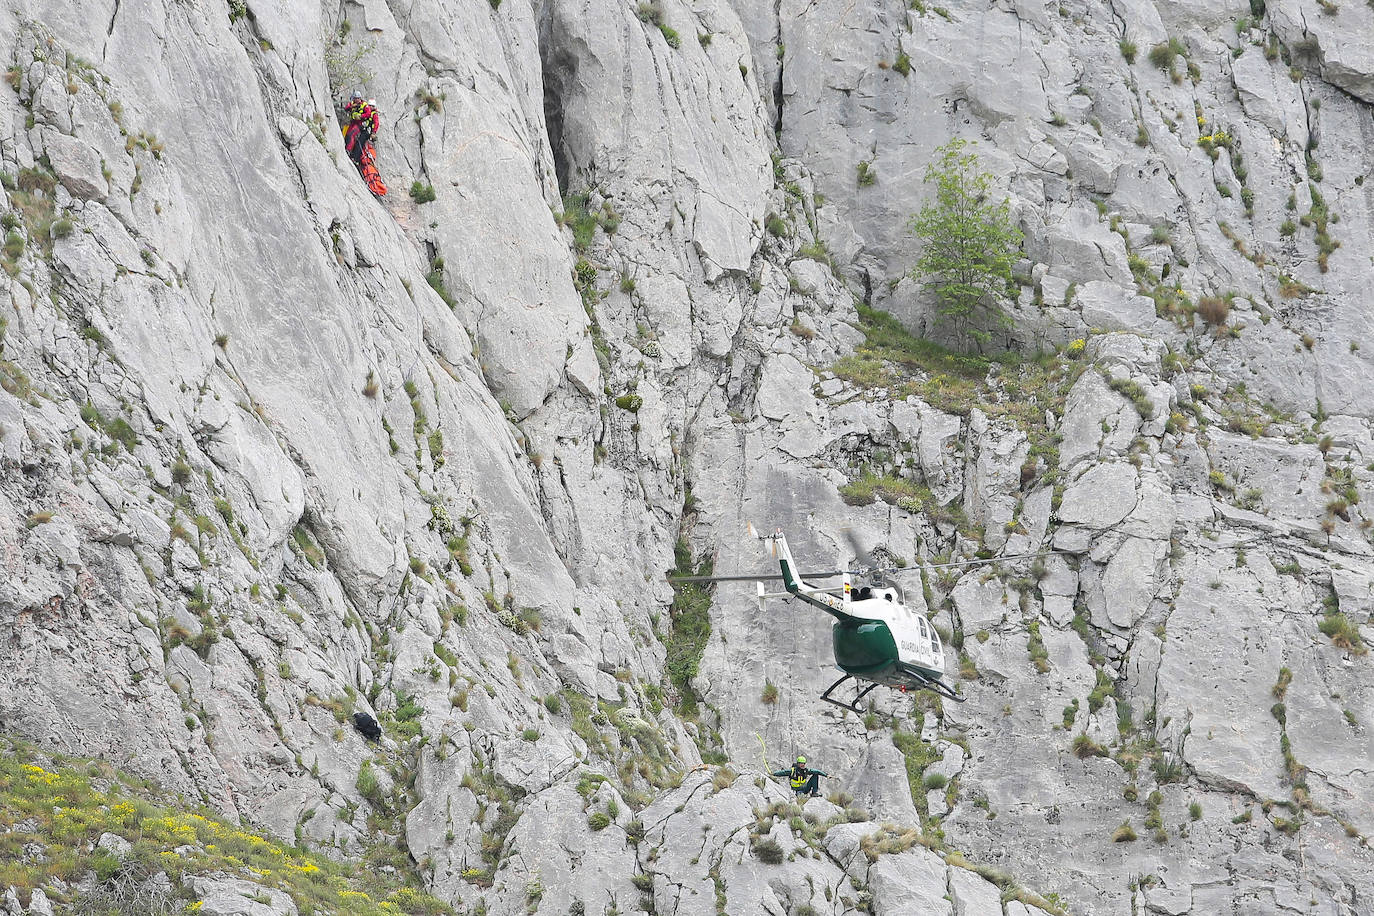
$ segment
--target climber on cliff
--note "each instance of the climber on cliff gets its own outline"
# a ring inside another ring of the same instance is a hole
[[[805,756],[798,756],[794,765],[789,769],[775,771],[771,774],[776,777],[788,776],[790,785],[796,795],[800,796],[807,795],[811,797],[819,797],[818,778],[824,776],[828,777],[828,774],[818,770],[807,768]]]
[[[375,150],[372,142],[380,130],[380,118],[374,100],[365,100],[361,92],[355,89],[344,109],[349,121],[343,128],[346,151],[355,164],[371,192],[378,197],[386,196],[387,189],[375,165]]]

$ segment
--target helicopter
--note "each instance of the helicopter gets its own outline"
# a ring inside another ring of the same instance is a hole
[[[860,565],[858,569],[800,573],[781,527],[766,535],[757,534],[750,524],[750,535],[768,543],[779,564],[779,574],[672,577],[673,582],[755,581],[761,611],[770,598],[796,598],[833,616],[832,641],[835,665],[843,674],[821,694],[821,701],[862,715],[859,703],[875,688],[884,686],[901,691],[928,689],[956,703],[965,701],[944,678],[944,652],[940,635],[924,615],[908,607],[884,564]],[[848,703],[831,695],[852,680],[857,694]],[[843,576],[842,585],[823,589],[806,580]],[[785,592],[768,592],[762,583],[781,579]],[[867,583],[855,586],[853,577],[861,577]],[[857,554],[861,553],[846,529]]]

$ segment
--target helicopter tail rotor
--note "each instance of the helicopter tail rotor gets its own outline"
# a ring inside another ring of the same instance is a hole
[[[777,559],[778,555],[778,542],[779,532],[771,534],[760,534],[751,521],[746,521],[746,532],[750,538],[767,542],[770,555],[773,559]]]

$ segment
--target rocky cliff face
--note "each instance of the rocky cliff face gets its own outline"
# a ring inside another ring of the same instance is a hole
[[[1371,913],[1372,756],[1374,555],[1363,501],[1374,466],[1365,292],[1374,286],[1370,142],[1374,137],[1374,9],[1360,3],[850,4],[352,2],[319,6],[263,0],[113,0],[75,5],[13,0],[0,13],[5,231],[0,338],[0,728],[54,750],[103,758],[272,832],[346,857],[400,842],[434,893],[470,911],[734,913]],[[712,559],[721,573],[765,568],[745,521],[785,528],[803,563],[846,562],[841,528],[901,561],[1048,553],[995,567],[935,567],[906,586],[956,646],[964,705],[882,695],[872,717],[844,716],[814,699],[831,678],[826,624],[778,601],[760,611],[748,586],[674,596],[662,572]],[[871,306],[931,335],[930,306],[905,275],[925,161],[950,136],[969,137],[1004,185],[1027,237],[1007,361],[954,358],[906,337]],[[344,156],[332,104],[361,83],[385,113],[379,163],[393,193],[374,202]],[[801,751],[821,761],[850,806],[794,809],[757,772]],[[370,745],[347,724],[353,710],[377,714],[389,737]]]

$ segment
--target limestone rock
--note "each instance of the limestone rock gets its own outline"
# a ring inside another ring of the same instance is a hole
[[[1083,374],[1070,391],[1061,428],[1063,439],[1060,449],[1060,462],[1063,467],[1070,468],[1079,460],[1087,456],[1124,451],[1140,426],[1140,418],[1133,408],[1116,392],[1110,389],[1100,374],[1090,371]]]
[[[30,916],[54,916],[54,909],[47,895],[42,888],[34,888],[31,893],[29,904],[27,912]]]
[[[104,850],[117,858],[123,858],[133,846],[130,842],[117,834],[103,833],[96,842],[96,847]]]
[[[107,193],[108,185],[102,171],[101,159],[98,152],[75,138],[54,131],[47,134],[44,144],[44,150],[57,176],[64,186],[73,196],[86,199],[103,200]]]
[[[883,856],[869,869],[869,882],[873,891],[875,915],[915,913],[948,914],[953,913],[947,892],[946,869],[943,862],[934,854],[919,846],[897,855]]]
[[[273,888],[267,888],[250,881],[225,877],[217,878],[194,878],[191,882],[192,889],[201,898],[199,911],[214,916],[293,916],[299,911],[290,896],[284,892]]]
[[[919,821],[911,798],[910,791],[903,777],[905,773],[904,759],[891,741],[881,742],[869,744],[853,775],[843,783],[844,788],[862,809],[872,812],[881,812],[881,817],[900,823],[915,823]]]
[[[1158,566],[1167,551],[1163,542],[1128,537],[1111,558],[1101,579],[1107,617],[1113,625],[1122,628],[1130,628],[1143,616],[1157,588]]]
[[[1131,292],[1116,284],[1098,280],[1085,283],[1076,293],[1074,301],[1080,307],[1083,321],[1091,328],[1112,331],[1140,331],[1151,327],[1156,320],[1154,303],[1148,298]]]
[[[1325,17],[1304,17],[1295,3],[1279,3],[1275,17],[1280,33],[1295,40],[1301,38],[1316,58],[1324,79],[1368,103],[1374,103],[1374,50],[1357,37],[1374,27],[1374,13],[1367,8],[1353,7],[1343,13],[1344,22],[1337,23]]]
[[[1127,462],[1112,462],[1094,465],[1079,477],[1065,492],[1058,514],[1061,521],[1086,525],[1095,528],[1112,528],[1122,522],[1135,508],[1138,502],[1136,469]]]
[[[1321,631],[1334,607],[1368,643],[1374,556],[1363,527],[1374,478],[1374,359],[1367,316],[1369,9],[1276,0],[1238,32],[1234,3],[1126,1],[1107,9],[1032,4],[734,3],[354,4],[330,10],[249,0],[246,10],[152,0],[97,9],[38,1],[1,15],[0,147],[9,212],[0,313],[0,724],[6,734],[162,781],[162,789],[351,860],[385,837],[358,783],[366,759],[383,793],[406,785],[405,838],[420,882],[459,909],[509,916],[648,907],[662,914],[860,910],[1039,915],[918,844],[909,776],[958,776],[954,789],[917,795],[950,849],[1086,912],[1356,912],[1373,895],[1370,824],[1369,664]],[[744,523],[786,530],[799,563],[815,571],[848,567],[843,528],[901,562],[905,597],[962,647],[944,660],[965,704],[876,689],[871,719],[818,703],[834,672],[830,618],[733,582],[676,592],[665,571],[776,572]],[[921,179],[934,151],[954,136],[970,139],[1025,238],[1006,329],[994,329],[983,363],[947,357],[871,327],[869,307],[892,312],[911,332],[950,342],[931,291],[908,276],[920,246],[908,223],[934,193]],[[333,105],[356,84],[379,103],[385,200],[367,194],[343,149]],[[804,751],[854,803],[805,805],[757,772]],[[223,912],[290,911],[278,891],[207,884]],[[1157,788],[1167,841],[1108,842]],[[866,471],[903,481],[867,506],[840,494]],[[371,745],[346,726],[347,709],[373,714],[392,732]],[[886,723],[930,747],[904,757]],[[1104,744],[1110,756],[1075,756],[1077,734]],[[997,564],[918,570],[935,557]],[[1046,352],[1083,337],[1075,359]]]
[[[1001,904],[1000,894],[995,886],[983,880],[972,872],[965,869],[951,866],[948,871],[949,890],[953,916],[975,916],[986,913],[994,913]]]
[[[852,875],[863,876],[866,865],[866,860],[861,850],[861,845],[863,838],[878,832],[881,828],[879,824],[872,822],[844,823],[834,826],[826,833],[825,844],[828,855]]]

